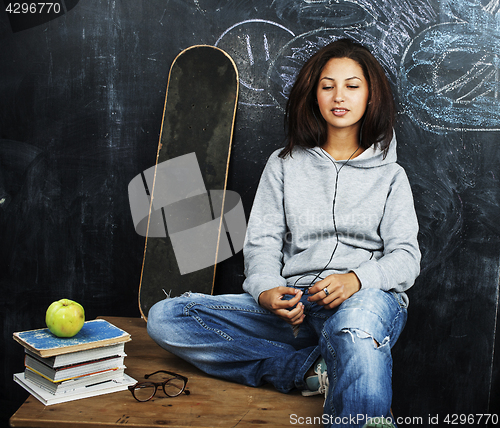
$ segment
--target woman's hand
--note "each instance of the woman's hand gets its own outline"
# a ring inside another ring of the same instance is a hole
[[[301,290],[289,287],[281,286],[262,292],[259,296],[259,304],[282,319],[290,325],[298,325],[302,323],[305,317],[304,312],[304,307],[300,300],[303,294]],[[289,300],[283,300],[284,295],[294,295],[294,297]]]
[[[350,297],[355,293],[360,290],[361,284],[357,276],[352,272],[345,274],[333,274],[318,282],[309,289],[310,298],[309,296],[308,301],[316,303],[328,309],[332,309],[338,306]],[[327,292],[324,291],[326,287]]]

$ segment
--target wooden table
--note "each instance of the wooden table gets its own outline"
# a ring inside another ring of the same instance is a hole
[[[142,379],[145,374],[161,369],[173,371],[188,377],[188,388],[192,394],[169,399],[160,390],[152,401],[141,403],[137,402],[128,391],[124,391],[50,406],[45,406],[31,395],[11,418],[10,423],[12,427],[69,427],[73,428],[82,427],[125,426],[133,427],[245,427],[266,426],[275,427],[305,425],[309,427],[322,427],[320,420],[324,396],[303,397],[297,392],[286,394],[279,393],[270,386],[255,388],[244,386],[210,377],[189,364],[167,352],[152,341],[147,334],[145,321],[139,318],[102,317],[131,334],[132,340],[126,344],[126,373],[137,380]],[[315,416],[316,424],[312,423]]]

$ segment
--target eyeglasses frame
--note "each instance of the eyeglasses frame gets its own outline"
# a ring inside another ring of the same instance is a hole
[[[145,379],[149,379],[149,377],[154,375],[158,373],[165,373],[183,381],[184,383],[183,387],[178,394],[174,395],[170,395],[165,391],[165,386],[172,378],[167,379],[162,382],[155,382],[151,381],[145,382],[138,382],[134,385],[127,386],[130,391],[135,399],[140,402],[146,402],[151,400],[155,396],[158,389],[160,387],[162,388],[166,396],[172,398],[179,396],[183,393],[189,396],[190,391],[186,389],[188,380],[188,378],[179,374],[172,372],[164,370],[159,370],[155,372],[144,376]],[[154,385],[155,389],[153,394],[146,400],[140,400],[135,396],[134,391],[140,384],[150,384]]]

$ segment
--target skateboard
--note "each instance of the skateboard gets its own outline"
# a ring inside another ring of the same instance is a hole
[[[167,297],[175,297],[187,292],[213,293],[216,265],[220,260],[221,244],[227,236],[227,224],[223,224],[223,213],[239,204],[233,195],[227,198],[226,186],[239,87],[238,71],[232,58],[222,50],[212,46],[201,45],[191,47],[181,52],[172,63],[169,74],[156,166],[144,172],[143,180],[151,195],[142,270],[139,291],[139,306],[142,317],[146,320],[150,308],[157,302]],[[213,225],[208,231],[203,225]]]

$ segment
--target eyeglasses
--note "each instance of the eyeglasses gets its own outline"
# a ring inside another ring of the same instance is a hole
[[[145,375],[144,378],[146,379],[158,373],[165,373],[170,376],[172,376],[161,382],[138,382],[137,384],[128,387],[134,398],[140,402],[145,402],[151,400],[155,395],[158,388],[161,386],[165,394],[169,397],[175,397],[183,393],[189,396],[190,391],[186,389],[188,378],[175,373],[163,370],[160,370],[153,373]]]

